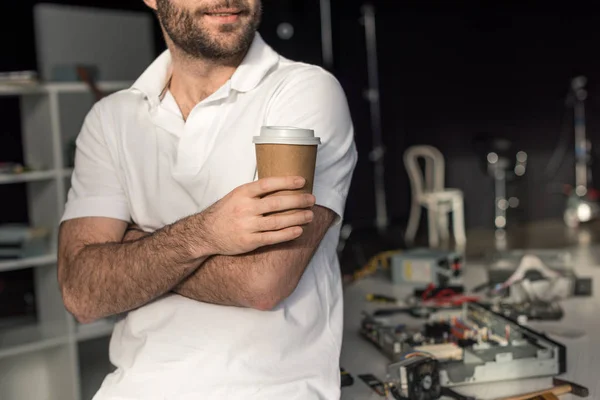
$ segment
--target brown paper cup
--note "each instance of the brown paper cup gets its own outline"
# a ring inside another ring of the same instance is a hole
[[[285,176],[301,176],[307,180],[303,188],[296,190],[275,192],[268,195],[287,195],[300,192],[312,194],[318,146],[320,139],[314,137],[314,132],[310,130],[285,127],[262,127],[260,136],[254,139],[255,144],[258,174],[258,178]],[[287,212],[294,212],[293,209]]]
[[[258,175],[259,179],[268,177],[291,176],[301,176],[307,181],[303,188],[292,191],[282,191],[274,193],[280,195],[290,194],[296,192],[312,193],[314,176],[316,163],[317,149],[317,145],[297,145],[275,144],[256,144],[256,151]]]

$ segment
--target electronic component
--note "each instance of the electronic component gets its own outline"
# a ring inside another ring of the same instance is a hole
[[[365,314],[361,326],[361,335],[371,342],[392,360],[394,360],[404,351],[410,336],[410,334],[405,331],[403,325],[390,326],[379,321],[367,314]]]
[[[578,278],[574,271],[574,264],[572,255],[567,251],[543,250],[514,250],[505,252],[499,252],[492,255],[488,262],[488,274],[489,282],[487,286],[492,288],[492,294],[503,294],[502,291],[506,291],[505,295],[512,297],[514,302],[539,300],[548,302],[549,301],[564,299],[573,296],[591,296],[593,283],[591,278]]]
[[[461,316],[463,324],[472,327],[476,337],[470,337],[477,342],[470,347],[465,347],[464,362],[445,363],[441,366],[440,381],[444,388],[473,383],[481,383],[539,377],[554,376],[564,373],[566,369],[566,348],[561,344],[504,316],[494,312],[481,305],[473,303],[466,303]]]
[[[340,367],[341,383],[341,387],[343,387],[352,386],[354,383],[354,379],[351,374],[348,373],[345,369],[341,368]]]
[[[573,291],[573,296],[581,297],[584,296],[593,296],[593,283],[592,278],[576,278]]]
[[[388,316],[398,314],[408,314],[416,318],[429,318],[431,314],[432,314],[438,310],[433,307],[414,306],[410,307],[406,307],[384,308],[373,311],[373,316],[377,317]]]
[[[440,287],[445,287],[452,284],[460,283],[458,280],[462,273],[462,264],[463,260],[461,255],[457,253],[433,249],[414,249],[408,251],[391,255],[390,259],[391,279],[396,284],[406,284],[414,286],[418,288],[424,288],[431,284]]]
[[[378,294],[371,294],[371,293],[366,295],[366,300],[371,302],[390,303],[397,303],[398,300],[396,298],[389,296]]]
[[[363,374],[357,376],[374,391],[381,396],[386,396],[386,391],[384,383],[378,379],[378,378],[371,374]]]
[[[424,335],[429,338],[432,338],[437,343],[447,342],[451,331],[451,327],[449,323],[445,321],[437,322],[433,322],[424,324]]]
[[[403,359],[388,366],[388,384],[390,387],[390,392],[396,400],[435,400],[440,398],[442,390],[439,379],[439,361],[428,355],[418,352],[405,355]]]
[[[524,317],[528,320],[561,320],[564,315],[563,309],[558,302],[528,302],[524,303],[512,304],[503,303],[491,304],[490,309],[511,319],[516,320]]]
[[[415,346],[414,349],[416,351],[425,353],[429,354],[435,358],[440,361],[459,361],[463,360],[463,348],[459,347],[456,343],[440,343],[438,344],[425,345],[419,346]]]
[[[464,294],[465,290],[463,285],[450,285],[452,286],[440,287],[435,287],[418,288],[414,289],[414,297],[421,297],[425,295],[430,296],[428,297],[433,297],[437,296],[440,292],[445,291],[448,289],[452,291],[455,295],[460,295]]]
[[[439,379],[442,387],[449,388],[461,385],[537,377],[555,376],[565,372],[566,366],[566,348],[542,334],[521,325],[516,321],[477,303],[465,303],[459,311],[446,310],[432,314],[428,322],[418,327],[409,327],[401,322],[402,315],[388,316],[380,318],[365,314],[362,325],[361,334],[376,346],[394,363],[402,362],[404,354],[412,352],[427,354],[439,362]]]

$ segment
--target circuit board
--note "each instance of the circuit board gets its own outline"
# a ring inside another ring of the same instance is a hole
[[[413,326],[386,318],[382,319],[365,314],[362,322],[361,333],[363,337],[379,348],[392,362],[396,362],[409,352],[420,352],[428,354],[440,362],[440,382],[442,386],[449,387],[470,384],[538,377],[553,376],[564,373],[566,369],[566,348],[561,344],[479,304],[466,302],[461,310],[432,314],[426,323]]]

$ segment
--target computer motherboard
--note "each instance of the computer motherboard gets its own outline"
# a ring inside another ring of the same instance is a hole
[[[361,334],[380,349],[390,360],[389,370],[394,368],[394,363],[400,363],[405,360],[407,354],[425,354],[439,363],[439,384],[443,387],[451,387],[468,384],[560,375],[566,371],[566,349],[563,345],[500,314],[494,312],[485,306],[475,303],[465,303],[461,309],[440,312],[431,315],[425,324],[414,326],[399,322],[390,317],[380,318],[365,314],[362,321]]]

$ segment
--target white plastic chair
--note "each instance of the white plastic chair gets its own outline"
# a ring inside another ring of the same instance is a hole
[[[423,145],[409,147],[404,154],[404,161],[410,180],[412,195],[412,201],[410,215],[405,237],[407,243],[412,244],[416,235],[420,220],[422,206],[428,210],[428,223],[429,247],[436,248],[440,243],[440,238],[445,241],[449,238],[448,213],[452,212],[453,222],[452,220],[453,232],[456,245],[460,250],[464,250],[466,243],[466,237],[464,223],[464,207],[462,190],[444,187],[445,163],[442,153],[435,147]],[[425,161],[425,167],[424,172],[419,163],[420,157]]]

